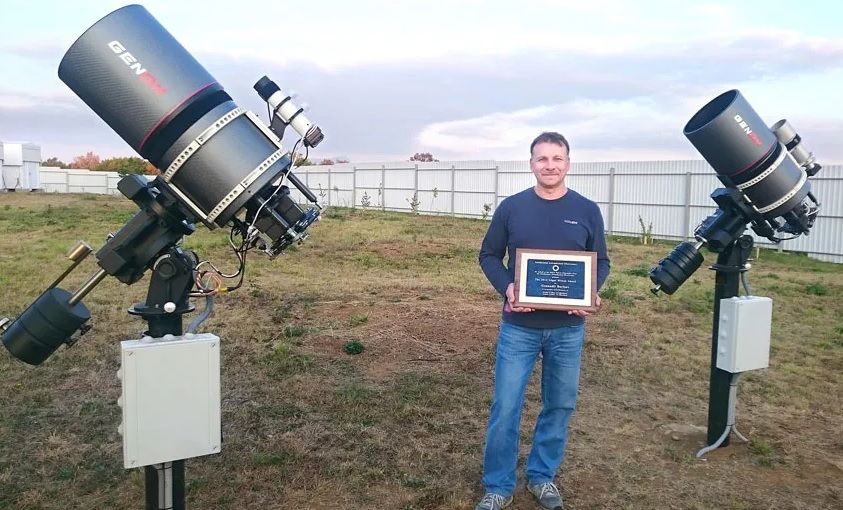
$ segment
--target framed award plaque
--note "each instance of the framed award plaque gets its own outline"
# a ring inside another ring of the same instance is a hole
[[[529,249],[517,248],[515,258],[515,276],[514,280],[515,306],[533,308],[539,310],[578,310],[595,311],[599,308],[596,303],[597,297],[597,252]]]

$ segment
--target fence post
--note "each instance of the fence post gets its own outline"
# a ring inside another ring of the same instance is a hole
[[[607,229],[610,235],[614,235],[615,200],[616,184],[616,175],[614,167],[609,167],[609,193],[608,216],[608,224]]]
[[[351,203],[352,209],[356,209],[357,184],[356,175],[357,170],[356,165],[352,165],[352,205]]]
[[[451,196],[450,211],[452,216],[456,216],[455,205],[455,193],[456,195],[455,176],[456,174],[455,165],[451,164]]]
[[[380,195],[381,206],[381,210],[385,212],[385,176],[386,172],[385,165],[381,165],[382,167],[380,189],[379,195]]]
[[[413,198],[418,202],[420,201],[418,197],[419,191],[419,168],[418,163],[415,163],[414,168],[414,193]],[[415,212],[421,212],[420,204],[415,206],[418,210]],[[411,208],[412,210],[412,203]]]
[[[495,170],[494,196],[493,204],[496,210],[499,204],[499,198],[500,182],[499,184],[500,176],[499,165],[496,163]]]
[[[692,174],[690,170],[686,172],[685,193],[685,230],[683,239],[688,239],[691,235],[691,220],[692,222],[691,213],[692,191]]]
[[[332,168],[329,164],[328,169],[328,179],[327,188],[328,202],[328,206],[332,206],[333,205],[331,200],[332,184],[332,175],[331,168]]]

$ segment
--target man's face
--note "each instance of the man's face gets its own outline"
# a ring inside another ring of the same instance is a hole
[[[569,162],[567,150],[564,146],[553,143],[539,143],[534,147],[532,156],[530,162],[531,169],[535,176],[539,185],[548,188],[556,188],[562,184],[569,168]]]

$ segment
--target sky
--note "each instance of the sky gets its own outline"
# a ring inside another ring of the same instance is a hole
[[[819,0],[805,0],[800,5],[785,0],[715,2],[674,0],[519,0],[373,0],[302,2],[247,0],[210,7],[214,2],[149,0],[142,4],[229,92],[237,104],[251,110],[267,122],[266,107],[252,87],[265,74],[309,106],[307,116],[324,131],[325,141],[310,153],[311,160],[342,157],[353,162],[405,161],[416,152],[430,152],[440,160],[527,160],[530,141],[543,130],[560,131],[570,140],[572,161],[701,159],[681,131],[695,111],[720,93],[737,87],[768,125],[786,117],[821,164],[843,164],[843,34],[839,29],[843,4]],[[53,156],[66,161],[92,150],[103,158],[138,154],[96,115],[57,76],[58,65],[68,48],[85,30],[125,2],[77,0],[60,4],[52,0],[3,0],[0,30],[0,141],[40,144],[43,160]]]

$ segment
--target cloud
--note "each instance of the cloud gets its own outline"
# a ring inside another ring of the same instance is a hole
[[[44,159],[54,156],[69,160],[73,157],[91,150],[105,157],[133,154],[131,148],[124,142],[93,113],[83,105],[61,105],[57,103],[43,104],[16,107],[0,106],[0,141],[26,141],[40,145]]]
[[[77,106],[78,100],[69,90],[40,94],[16,91],[0,87],[0,106],[8,108],[26,108],[37,107],[40,105],[47,106],[60,107]]]
[[[332,69],[305,60],[282,62],[270,57],[258,58],[243,56],[235,59],[204,49],[195,56],[227,88],[237,103],[266,117],[266,108],[251,86],[266,73],[284,89],[300,91],[299,101],[313,106],[307,115],[325,131],[326,139],[314,152],[314,158],[339,156],[372,159],[376,156],[405,159],[416,151],[431,151],[439,157],[523,158],[530,139],[543,129],[560,129],[570,136],[579,159],[604,157],[647,158],[646,154],[697,158],[681,133],[682,125],[704,102],[727,88],[771,79],[780,83],[796,77],[825,72],[843,61],[843,43],[838,39],[819,39],[782,31],[756,31],[737,39],[692,41],[656,47],[643,53],[616,43],[612,52],[589,54],[553,45],[542,51],[523,50],[503,55],[404,59],[386,64],[371,62]],[[0,139],[26,139],[42,144],[48,157],[54,147],[78,147],[80,151],[133,154],[130,148],[59,82],[59,92],[46,96],[0,89]],[[798,128],[810,133],[819,122],[833,123],[821,133],[841,127],[817,114],[815,119],[798,121]],[[836,145],[826,144],[824,134],[812,139],[812,146],[840,155]]]
[[[821,73],[837,68],[843,56],[843,44],[836,40],[826,40],[820,45],[816,39],[780,32],[756,33],[713,49],[705,40],[683,48],[663,50],[660,55],[652,54],[582,59],[576,56],[557,59],[566,63],[565,73],[544,76],[530,84],[532,104],[512,109],[496,108],[494,113],[459,117],[428,123],[417,136],[418,145],[457,157],[478,157],[491,152],[521,155],[531,139],[543,129],[563,130],[591,158],[621,157],[628,159],[650,152],[669,158],[698,158],[681,133],[683,125],[695,111],[720,92],[767,79],[783,82],[800,79],[810,73]],[[512,74],[522,73],[526,77],[537,60],[523,59],[510,65],[502,64]],[[840,161],[843,155],[836,144],[818,141],[832,158]],[[815,118],[813,122],[800,120],[799,125],[810,130],[821,119]],[[502,80],[486,86],[486,92],[493,91]]]
[[[626,159],[634,158],[632,150],[640,156],[645,153],[673,154],[684,152],[686,157],[694,157],[680,145],[671,104],[656,104],[651,101],[631,99],[625,100],[592,100],[584,99],[512,112],[500,112],[464,120],[431,124],[425,127],[418,136],[418,144],[461,158],[472,158],[491,153],[501,154],[500,159],[527,158],[526,148],[536,135],[545,130],[562,132],[572,144],[572,154],[579,160],[596,156]]]
[[[0,46],[0,54],[4,54],[19,57],[36,60],[43,60],[57,63],[67,50],[67,47],[54,40],[41,40],[25,43],[8,44]]]
[[[577,161],[657,160],[700,159],[699,154],[681,132],[688,117],[675,115],[679,102],[658,104],[644,100],[621,101],[573,101],[556,105],[511,112],[496,113],[465,120],[430,124],[423,129],[417,139],[419,145],[446,159],[472,159],[493,157],[501,160],[527,158],[530,141],[542,131],[549,130],[562,132],[571,142],[572,157]],[[843,163],[843,147],[839,142],[839,133],[843,131],[843,119],[831,119],[812,116],[801,116],[797,127],[807,149],[815,153],[823,165]],[[701,97],[695,106],[699,107],[704,103]]]
[[[737,11],[736,7],[733,5],[708,3],[710,4],[701,4],[693,5],[690,9],[690,13],[695,16],[699,16],[705,19],[718,20],[727,19],[736,15]]]

